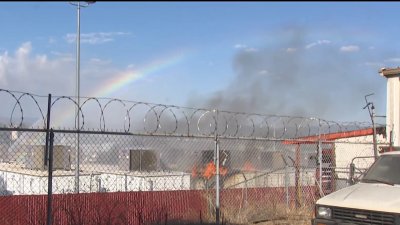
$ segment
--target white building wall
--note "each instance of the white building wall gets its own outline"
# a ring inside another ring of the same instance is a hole
[[[104,191],[110,192],[127,191],[155,191],[178,190],[190,190],[190,174],[184,173],[180,173],[168,174],[168,173],[164,175],[153,175],[149,174],[148,176],[143,175],[141,176],[135,176],[120,174],[103,174],[99,177],[102,181],[101,188],[104,188]]]
[[[286,170],[281,170],[274,172],[264,172],[260,171],[256,172],[245,172],[236,174],[231,177],[227,178],[224,183],[224,188],[243,188],[266,187],[295,187],[295,172],[293,168]],[[300,169],[299,180],[299,185],[306,186],[315,185],[315,168],[308,168],[306,169]]]
[[[387,134],[388,138],[390,136],[390,132],[392,129],[393,133],[393,145],[396,146],[400,146],[400,91],[400,78],[398,77],[390,77],[387,81],[387,95],[386,114]]]
[[[365,159],[355,159],[354,162],[356,168],[368,168],[374,161],[373,136],[374,135],[367,135],[369,136],[356,137],[340,139],[336,140],[334,145],[335,149],[335,159],[336,167],[338,171],[349,171],[350,167],[350,164],[355,157],[372,157]],[[383,135],[377,135],[378,150],[380,146],[387,146],[387,141]],[[348,178],[348,174],[342,173],[337,173],[338,178]]]
[[[48,181],[47,177],[43,176],[38,176],[12,172],[0,171],[0,178],[4,182],[0,190],[0,194],[3,192],[8,191],[15,195],[32,194],[47,194],[48,188]],[[75,180],[74,176],[53,176],[53,194],[70,193],[74,193],[74,184]],[[99,190],[96,180],[97,180],[98,175],[93,176],[89,175],[85,175],[80,177],[80,188],[81,192],[95,192]]]
[[[178,190],[190,190],[190,174],[182,173],[167,174],[163,175],[160,172],[158,176],[140,176],[120,174],[84,174],[80,176],[80,193],[101,192],[105,191],[110,192],[137,191],[155,191]],[[47,176],[40,176],[28,174],[6,171],[0,171],[0,179],[2,182],[0,186],[0,195],[5,195],[8,193],[15,195],[38,194],[47,194],[48,190],[48,181]],[[53,194],[74,193],[75,178],[74,175],[65,175],[61,176],[53,176]]]

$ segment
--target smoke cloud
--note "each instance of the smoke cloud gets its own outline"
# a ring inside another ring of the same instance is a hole
[[[317,117],[332,120],[369,120],[368,112],[362,109],[365,104],[364,95],[375,92],[375,98],[383,100],[378,104],[383,113],[385,109],[386,80],[378,75],[380,63],[370,63],[379,60],[384,62],[383,58],[378,58],[376,49],[367,47],[363,48],[357,45],[357,52],[352,44],[351,51],[343,51],[343,46],[326,39],[307,42],[305,30],[297,29],[283,32],[271,37],[279,43],[270,44],[257,48],[245,46],[241,48],[235,47],[238,51],[234,57],[232,65],[236,78],[229,84],[225,90],[220,90],[209,96],[192,96],[189,102],[190,106],[202,106],[206,108],[214,108],[231,111],[253,113],[296,116]],[[378,53],[379,57],[384,53]]]

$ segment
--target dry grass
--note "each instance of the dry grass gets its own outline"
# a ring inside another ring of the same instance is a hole
[[[228,205],[226,204],[221,207],[221,224],[226,225],[251,225],[255,224],[260,225],[309,225],[313,216],[313,207],[306,206],[298,207],[288,207],[284,204],[278,203],[271,199],[269,202],[259,203],[255,204],[250,202],[244,202],[239,205]],[[210,192],[204,195],[204,197],[208,203],[208,212],[205,212],[202,216],[200,225],[201,224],[213,225],[215,221],[215,209],[214,200],[215,196]]]
[[[262,205],[246,205],[245,207],[241,208],[225,206],[222,211],[224,219],[228,224],[230,223],[248,225],[252,224],[265,225],[295,225],[310,224],[310,221],[313,215],[312,209],[305,207],[295,208],[289,209],[284,205],[267,203]]]
[[[312,216],[311,210],[305,207],[297,209],[287,209],[286,206],[279,206],[271,207],[266,205],[262,207],[256,206],[249,206],[239,212],[237,208],[230,207],[230,209],[226,209],[222,211],[221,225],[310,225]],[[215,213],[210,213],[201,216],[202,218],[197,222],[173,221],[169,221],[164,224],[171,225],[216,225],[215,220]],[[157,223],[156,225],[161,225]]]

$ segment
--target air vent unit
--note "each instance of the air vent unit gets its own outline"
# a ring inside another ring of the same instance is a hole
[[[129,165],[129,169],[132,171],[156,171],[158,168],[158,161],[159,157],[157,153],[153,150],[130,150],[129,159],[130,164]]]
[[[40,170],[46,170],[44,158],[45,152],[45,146],[43,145],[33,145],[28,147],[28,153],[25,159],[25,168],[29,169]],[[53,169],[56,170],[70,170],[70,155],[67,146],[57,145],[53,147]]]

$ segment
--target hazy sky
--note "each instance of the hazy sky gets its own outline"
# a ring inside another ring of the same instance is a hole
[[[317,117],[330,120],[351,121],[369,121],[368,111],[362,109],[365,105],[364,95],[375,93],[370,99],[375,105],[377,114],[384,115],[386,111],[386,80],[377,73],[381,67],[396,67],[400,65],[399,18],[400,2],[182,2],[98,2],[81,10],[81,96],[108,97],[192,107],[206,107],[254,113]],[[29,92],[41,95],[74,95],[76,78],[75,68],[77,13],[76,7],[66,2],[0,2],[0,89]]]

